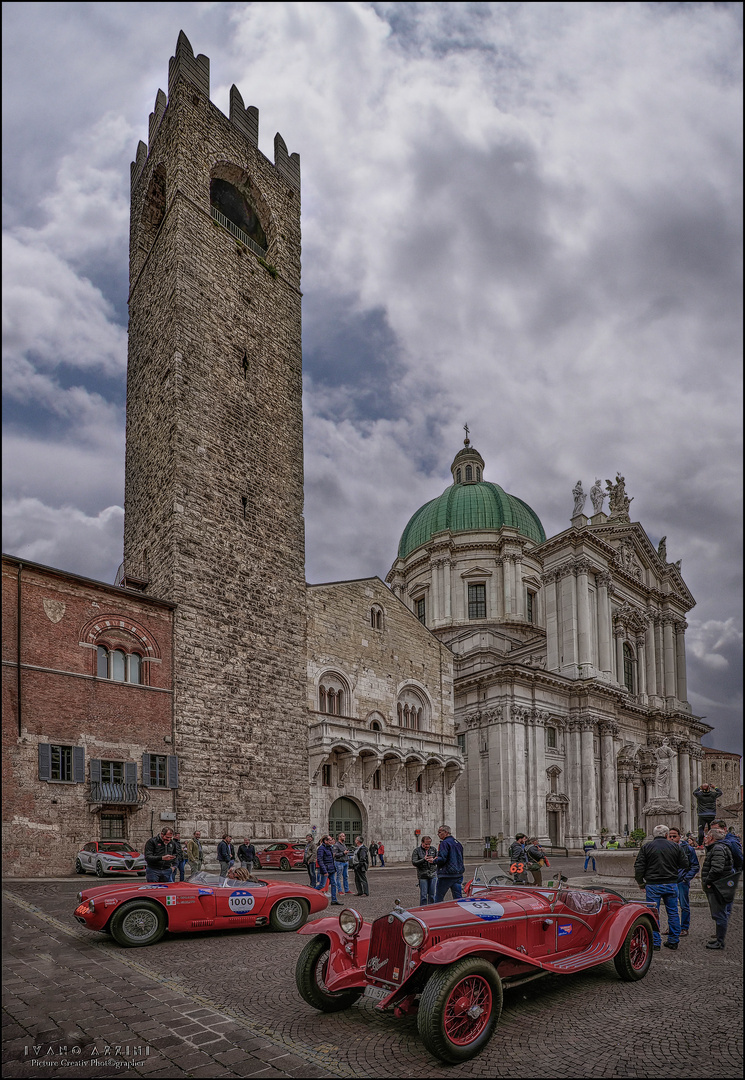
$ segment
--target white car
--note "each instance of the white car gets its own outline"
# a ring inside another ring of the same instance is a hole
[[[87,842],[78,853],[75,862],[75,873],[82,874],[94,871],[99,878],[110,874],[138,874],[143,877],[146,871],[145,857],[132,848],[126,841],[117,840]]]

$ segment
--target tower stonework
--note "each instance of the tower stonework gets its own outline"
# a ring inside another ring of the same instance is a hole
[[[132,169],[124,575],[154,596],[177,603],[174,630],[174,748],[180,767],[176,809],[182,826],[197,822],[213,836],[242,826],[260,836],[292,835],[309,822],[309,795],[306,702],[306,629],[304,563],[300,256],[300,161],[276,135],[274,164],[258,150],[258,110],[246,107],[233,86],[228,119],[209,100],[209,59],[195,55],[182,32],[169,68],[168,97],[159,90],[150,120],[148,147],[140,143]]]

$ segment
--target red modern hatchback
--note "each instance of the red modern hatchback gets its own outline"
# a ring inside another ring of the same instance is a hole
[[[258,853],[259,869],[267,867],[276,867],[285,871],[303,866],[303,854],[305,846],[303,843],[280,842],[269,845]]]

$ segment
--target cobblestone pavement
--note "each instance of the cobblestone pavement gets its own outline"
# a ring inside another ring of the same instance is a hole
[[[704,950],[712,925],[707,908],[694,907],[691,934],[676,953],[657,952],[648,976],[637,984],[619,981],[611,962],[572,977],[549,976],[506,993],[502,1018],[491,1043],[479,1057],[461,1066],[443,1066],[421,1048],[414,1017],[398,1020],[362,1001],[347,1012],[323,1015],[306,1006],[294,987],[294,965],[306,938],[260,930],[166,936],[156,947],[123,950],[106,937],[88,932],[71,918],[81,878],[55,881],[6,881],[3,914],[4,961],[3,1068],[6,1077],[99,1076],[117,1072],[146,1077],[481,1077],[688,1077],[741,1075],[743,905],[736,905],[724,953]],[[413,907],[419,896],[410,866],[370,870],[371,898],[353,902],[373,919],[390,909],[396,897]],[[582,859],[553,859],[569,877],[582,872]]]

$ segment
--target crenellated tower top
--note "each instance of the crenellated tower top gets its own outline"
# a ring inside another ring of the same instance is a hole
[[[168,99],[162,89],[158,90],[153,111],[149,118],[148,146],[143,141],[139,142],[135,158],[131,165],[131,183],[133,188],[141,173],[153,145],[154,139],[179,79],[185,81],[209,100],[210,94],[210,59],[203,54],[196,55],[183,29],[179,34],[175,54],[169,61],[168,86]],[[245,107],[243,99],[237,87],[232,85],[230,92],[229,120],[251,145],[258,147],[259,123],[259,112],[255,106]],[[297,153],[289,154],[284,139],[277,132],[274,141],[274,165],[291,187],[300,191],[300,159]]]

